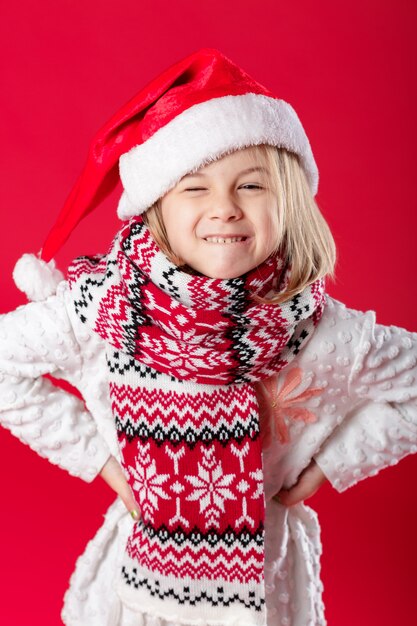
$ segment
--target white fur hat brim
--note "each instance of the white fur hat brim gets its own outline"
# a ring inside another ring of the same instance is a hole
[[[298,117],[291,105],[282,100],[252,93],[242,95],[218,97],[195,105],[187,109],[157,131],[144,143],[135,147],[120,157],[119,164],[120,177],[124,188],[118,207],[118,216],[123,220],[142,213],[179,182],[184,175],[229,152],[254,145],[266,144],[284,148],[298,155],[313,195],[317,194],[319,175],[308,138]]]

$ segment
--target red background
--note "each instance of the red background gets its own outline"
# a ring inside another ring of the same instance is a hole
[[[416,4],[412,1],[314,1],[282,2],[277,0],[145,1],[24,1],[3,4],[0,21],[1,97],[1,148],[0,313],[25,302],[12,283],[11,272],[16,259],[25,251],[37,251],[84,163],[90,138],[114,111],[160,71],[203,45],[219,48],[296,109],[309,136],[320,173],[318,203],[331,226],[338,246],[337,284],[328,284],[330,294],[356,309],[375,309],[379,323],[392,324],[417,332],[415,279],[416,259],[416,115]],[[89,485],[48,464],[2,429],[0,433],[1,511],[0,624],[54,626],[59,624],[62,599],[76,558],[101,523],[103,513],[114,496],[99,478]],[[396,466],[340,495],[327,485],[308,502],[320,512],[324,553],[322,569],[329,626],[414,624],[417,550],[417,500],[414,486],[417,474],[417,457],[409,457]],[[75,254],[105,251],[117,225],[115,195],[81,225],[57,258],[62,269]]]

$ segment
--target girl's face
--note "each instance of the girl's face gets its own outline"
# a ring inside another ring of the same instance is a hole
[[[186,264],[201,273],[211,278],[226,279],[238,277],[261,264],[276,250],[279,238],[276,200],[267,185],[271,173],[258,165],[253,148],[246,148],[235,152],[203,167],[197,173],[185,175],[177,185],[161,199],[162,216],[171,250]]]

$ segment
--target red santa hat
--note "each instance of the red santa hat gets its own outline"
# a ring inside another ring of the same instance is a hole
[[[203,48],[173,65],[148,84],[112,117],[96,135],[91,144],[86,165],[47,238],[41,252],[42,279],[34,281],[28,268],[34,264],[25,254],[14,270],[15,283],[33,299],[44,298],[62,276],[58,274],[51,260],[79,222],[99,204],[115,187],[120,177],[124,190],[118,206],[118,216],[123,220],[142,213],[174,186],[184,175],[201,167],[208,162],[234,150],[261,144],[283,147],[299,156],[313,195],[317,193],[318,171],[306,133],[296,113],[290,104],[276,97],[218,50],[211,48]],[[26,288],[35,283],[42,283],[44,287],[38,298]],[[46,286],[47,265],[51,270],[51,288]]]

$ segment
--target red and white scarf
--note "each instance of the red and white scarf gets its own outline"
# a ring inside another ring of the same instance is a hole
[[[321,317],[324,305],[324,280],[318,280],[282,305],[259,303],[251,297],[282,291],[288,283],[291,270],[278,255],[240,278],[222,280],[193,275],[171,263],[156,244],[141,217],[134,218],[118,233],[107,256],[76,258],[68,273],[77,315],[106,341],[111,400],[124,469],[141,508],[141,520],[135,524],[127,542],[118,590],[123,602],[139,612],[180,624],[265,625],[264,552],[264,499],[259,407],[253,383],[270,378],[288,365],[307,343]]]

